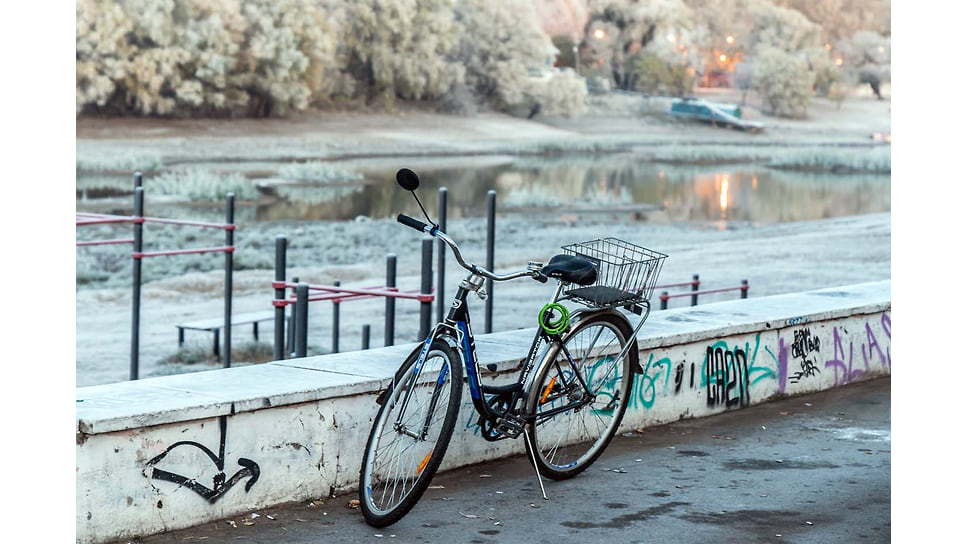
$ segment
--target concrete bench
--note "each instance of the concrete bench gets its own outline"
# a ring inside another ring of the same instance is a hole
[[[178,330],[178,346],[181,347],[184,343],[184,331],[187,329],[205,331],[213,333],[214,337],[213,352],[216,358],[220,360],[220,331],[224,328],[225,322],[224,318],[211,318],[184,323],[175,325]],[[274,321],[274,313],[270,311],[264,312],[252,312],[232,315],[231,326],[252,324],[254,341],[258,341],[258,326],[260,322],[270,321]]]

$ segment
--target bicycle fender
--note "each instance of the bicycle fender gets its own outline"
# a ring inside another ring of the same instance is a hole
[[[637,338],[632,336],[633,329],[627,318],[616,309],[603,309],[601,310],[580,310],[572,314],[573,322],[578,322],[605,314],[612,314],[620,318],[619,320],[623,333],[627,338],[631,338],[631,347],[629,352],[632,374],[644,374],[644,371],[639,362],[639,352]]]

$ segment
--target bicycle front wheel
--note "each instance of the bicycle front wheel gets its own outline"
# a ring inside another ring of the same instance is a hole
[[[374,422],[362,460],[359,495],[361,509],[368,524],[375,527],[383,527],[396,522],[412,509],[426,489],[444,457],[455,426],[460,404],[463,372],[459,356],[445,341],[437,339],[433,342],[422,367],[417,367],[418,352],[411,355],[403,365],[399,380],[391,386]]]
[[[630,354],[617,358],[631,335],[627,320],[620,316],[605,314],[579,324],[564,336],[561,343],[552,343],[529,389],[527,411],[535,418],[528,425],[528,439],[540,473],[550,479],[561,480],[573,477],[586,469],[601,455],[616,432],[624,416],[633,379]]]

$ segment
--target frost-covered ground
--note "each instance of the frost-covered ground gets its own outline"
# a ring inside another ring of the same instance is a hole
[[[749,116],[767,124],[766,133],[755,135],[698,125],[684,125],[643,116],[640,102],[594,104],[591,112],[578,119],[519,120],[497,115],[458,118],[413,112],[394,115],[312,114],[289,120],[251,121],[77,120],[77,159],[150,153],[163,161],[226,158],[322,158],[348,154],[485,153],[553,143],[665,145],[670,142],[743,145],[868,145],[874,132],[890,132],[890,102],[855,96],[840,108],[824,101],[816,102],[808,121],[780,121],[751,112]],[[805,222],[759,225],[662,224],[626,214],[551,213],[501,216],[497,222],[497,270],[517,269],[529,260],[547,260],[564,244],[611,235],[669,254],[659,283],[683,282],[699,273],[705,288],[732,286],[749,279],[753,297],[891,278],[891,213]],[[349,222],[263,223],[240,225],[239,237],[266,240],[248,260],[272,263],[274,236],[284,234],[292,245],[290,275],[318,285],[340,280],[344,286],[366,287],[383,283],[387,253],[398,255],[398,285],[407,290],[419,286],[420,235],[387,218]],[[177,351],[176,322],[222,316],[223,272],[191,273],[149,282],[142,289],[140,377],[218,368],[215,364],[180,365],[160,362]],[[127,380],[131,332],[131,287],[79,288],[76,294],[76,385],[81,386]],[[537,310],[548,298],[551,287],[524,279],[497,286],[494,293],[494,330],[533,327]],[[371,324],[371,345],[383,345],[382,300],[348,302],[341,305],[341,350],[358,349],[362,324]],[[233,307],[236,313],[271,309],[273,271],[268,268],[236,272]],[[484,261],[485,228],[484,219],[451,219],[447,228],[471,261]],[[329,348],[332,306],[322,303],[310,308],[310,350],[320,352]],[[402,300],[397,306],[397,343],[416,340],[418,304]],[[447,261],[448,297],[461,276],[453,260]],[[250,327],[233,329],[233,348],[250,341]],[[186,331],[188,343],[208,347],[210,335]],[[483,332],[483,302],[472,302],[477,332]],[[264,324],[259,333],[264,343],[271,340],[271,324]],[[702,303],[734,297],[735,293],[702,297]],[[672,306],[685,304],[684,299],[673,300]]]

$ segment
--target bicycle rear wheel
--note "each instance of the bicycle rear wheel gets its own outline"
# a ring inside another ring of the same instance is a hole
[[[528,426],[528,439],[541,474],[556,481],[570,478],[585,470],[601,455],[616,432],[624,416],[633,379],[630,356],[626,354],[620,361],[618,356],[632,334],[627,320],[618,315],[605,314],[579,324],[563,338],[561,344],[553,343],[542,362],[529,390],[527,412],[536,417]]]
[[[460,404],[463,372],[459,355],[445,342],[440,339],[433,341],[422,367],[417,369],[418,352],[411,355],[405,362],[398,382],[391,385],[374,421],[363,457],[360,474],[359,496],[361,509],[368,524],[375,527],[383,527],[398,521],[415,505],[425,491],[444,457],[455,426]]]

